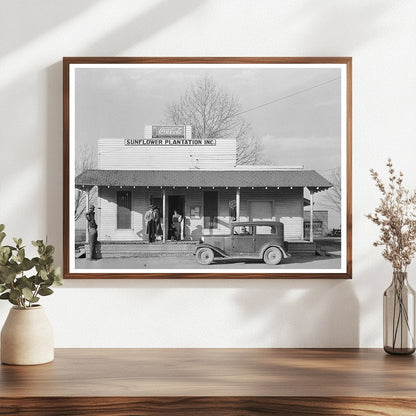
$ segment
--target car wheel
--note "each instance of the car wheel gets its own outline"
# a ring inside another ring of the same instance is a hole
[[[214,251],[209,248],[201,248],[200,250],[199,248],[196,254],[197,260],[199,264],[206,265],[211,264],[214,258]]]
[[[276,247],[269,247],[265,252],[263,256],[263,259],[266,264],[275,265],[279,264],[282,259],[282,254],[281,250]]]

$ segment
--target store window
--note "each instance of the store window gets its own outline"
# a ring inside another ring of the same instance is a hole
[[[131,229],[131,191],[117,191],[117,229]]]
[[[244,236],[253,236],[253,226],[249,226],[245,225],[247,226],[240,226],[234,227],[233,231],[233,235]]]
[[[256,235],[275,235],[276,233],[276,227],[273,225],[259,225],[257,226],[256,227]]]
[[[218,227],[217,221],[218,215],[218,191],[204,191],[204,213],[203,211],[204,218],[204,228],[213,229]]]

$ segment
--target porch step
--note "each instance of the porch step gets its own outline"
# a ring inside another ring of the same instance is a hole
[[[317,246],[316,248],[316,243],[312,242],[313,243],[306,241],[289,241],[287,242],[288,246],[288,252],[293,256],[315,256],[316,254]]]
[[[197,241],[190,241],[170,242],[171,241],[165,243],[159,242],[150,243],[144,242],[101,242],[97,244],[97,252],[101,258],[128,257],[145,257],[157,255],[162,256],[193,255],[195,248],[198,243]],[[89,257],[89,245],[85,244],[86,257]]]
[[[187,241],[173,242],[169,241],[165,243],[159,242],[150,243],[144,242],[125,242],[121,241],[117,242],[112,241],[106,242],[105,241],[97,243],[97,252],[101,258],[134,257],[146,257],[158,255],[161,256],[192,256],[198,243],[197,241]],[[316,244],[305,241],[287,241],[287,251],[293,256],[315,256],[317,251]],[[89,245],[85,243],[85,254],[88,259],[89,256]]]

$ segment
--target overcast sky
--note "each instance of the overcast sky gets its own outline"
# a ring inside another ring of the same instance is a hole
[[[94,147],[98,138],[142,138],[145,124],[160,124],[164,117],[167,104],[177,102],[187,87],[200,77],[209,76],[222,88],[240,100],[242,111],[282,98],[276,102],[248,112],[244,116],[251,124],[255,136],[262,140],[267,157],[272,164],[285,165],[304,165],[306,169],[315,169],[323,173],[340,165],[341,139],[341,70],[336,68],[250,68],[240,67],[215,69],[209,68],[81,68],[76,69],[75,85],[76,97],[76,145],[89,144]],[[316,85],[332,80],[322,86]]]

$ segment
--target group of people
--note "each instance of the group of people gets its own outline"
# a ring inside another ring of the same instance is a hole
[[[146,234],[148,234],[148,239],[149,243],[154,243],[157,239],[161,239],[163,235],[162,223],[161,219],[160,210],[157,206],[150,204],[148,209],[145,214],[146,228]],[[97,239],[98,235],[97,230],[97,224],[95,220],[95,208],[93,204],[85,215],[88,222],[89,255],[91,260],[98,259],[97,246]],[[183,232],[182,228],[183,224],[183,218],[181,214],[179,214],[177,210],[174,210],[172,217],[170,233],[170,237],[172,241],[178,241],[182,239]]]
[[[148,235],[148,239],[149,243],[152,243],[163,236],[162,223],[161,218],[160,211],[158,207],[152,204],[150,204],[148,209],[145,214],[146,230],[146,234]],[[183,218],[181,214],[179,214],[177,210],[174,210],[172,217],[170,232],[170,237],[172,241],[178,241],[182,239],[183,232],[182,230],[183,222]]]

